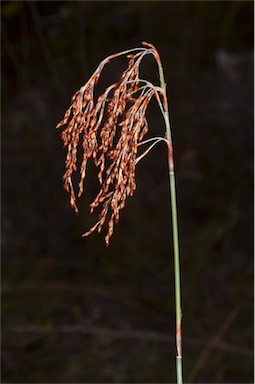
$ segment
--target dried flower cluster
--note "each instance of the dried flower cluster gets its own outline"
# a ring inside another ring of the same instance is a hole
[[[97,228],[99,233],[107,219],[108,221],[108,231],[105,239],[107,246],[113,232],[114,224],[118,222],[120,210],[125,206],[126,198],[134,193],[136,187],[135,174],[137,162],[141,159],[148,150],[142,155],[138,156],[138,146],[143,143],[143,138],[148,130],[148,124],[145,115],[150,100],[154,94],[163,112],[163,105],[161,101],[163,90],[146,80],[140,79],[139,70],[140,64],[145,55],[153,55],[160,67],[160,59],[155,47],[147,43],[143,43],[143,47],[124,51],[110,56],[103,60],[86,84],[77,91],[72,98],[72,104],[66,112],[62,121],[58,124],[57,128],[66,125],[61,134],[64,144],[67,148],[66,165],[66,171],[63,177],[64,187],[70,195],[71,206],[78,212],[75,190],[72,181],[72,175],[77,169],[77,153],[78,145],[81,139],[83,151],[81,165],[79,170],[80,174],[78,197],[82,195],[88,159],[93,158],[95,164],[98,168],[98,178],[101,189],[90,206],[92,213],[97,207],[101,209],[98,222],[87,232],[82,236],[87,236]],[[111,60],[122,55],[128,57],[128,64],[119,81],[111,85],[96,100],[95,95],[95,86],[99,79],[104,66]]]

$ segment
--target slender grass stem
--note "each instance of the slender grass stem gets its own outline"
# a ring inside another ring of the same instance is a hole
[[[168,157],[169,173],[170,195],[171,202],[172,220],[173,245],[174,253],[174,264],[175,286],[175,296],[176,318],[176,360],[177,380],[177,384],[183,384],[182,375],[182,342],[181,321],[182,317],[181,304],[181,295],[180,272],[179,242],[178,235],[178,227],[177,210],[176,193],[175,178],[174,165],[173,154],[172,139],[170,122],[168,109],[168,105],[166,91],[166,86],[164,78],[163,68],[159,66],[159,70],[160,80],[161,86],[164,92],[163,96],[164,98],[164,117],[166,128],[166,136],[168,140]]]
[[[71,107],[66,111],[63,120],[57,124],[56,128],[67,125],[61,134],[64,144],[67,148],[66,165],[66,171],[63,177],[64,187],[70,194],[70,204],[78,214],[76,202],[77,195],[73,186],[72,174],[77,168],[77,148],[82,134],[83,158],[80,168],[80,177],[78,197],[81,197],[86,174],[86,163],[92,157],[98,170],[98,177],[101,188],[91,205],[91,214],[98,207],[100,207],[99,221],[87,232],[82,236],[87,236],[97,229],[99,233],[104,224],[108,221],[108,231],[105,237],[106,246],[108,246],[115,225],[119,220],[119,213],[125,206],[126,198],[134,193],[136,187],[135,176],[135,168],[138,162],[145,157],[158,142],[163,141],[167,143],[168,150],[169,181],[172,218],[172,225],[174,257],[175,295],[176,321],[176,354],[177,384],[182,384],[181,318],[182,320],[178,229],[176,195],[172,140],[165,81],[160,57],[158,52],[152,44],[143,42],[144,48],[135,48],[113,54],[102,60],[96,70],[84,86],[73,95]],[[113,59],[127,54],[129,60],[127,69],[123,72],[119,81],[110,85],[102,95],[95,99],[94,88],[99,79],[104,66]],[[149,128],[145,115],[149,102],[154,94],[165,121],[166,133],[164,137],[153,138],[142,141]],[[160,87],[155,85],[139,76],[139,67],[143,58],[149,54],[153,55],[158,65],[160,80]],[[149,143],[153,143],[137,158],[138,146]],[[99,132],[100,142],[96,139]],[[119,138],[116,132],[120,132]]]

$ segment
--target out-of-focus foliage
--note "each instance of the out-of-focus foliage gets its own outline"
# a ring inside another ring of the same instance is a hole
[[[69,104],[71,95],[85,83],[99,62],[106,56],[119,50],[138,46],[143,39],[155,44],[161,55],[166,75],[175,148],[180,229],[183,301],[184,365],[185,382],[250,383],[253,375],[253,78],[253,2],[247,1],[181,1],[116,2],[108,1],[2,1],[1,5],[2,17],[2,329],[2,381],[7,383],[58,382],[175,382],[174,316],[172,250],[166,155],[163,145],[156,148],[142,161],[137,170],[138,188],[122,213],[109,249],[105,249],[103,236],[95,235],[86,239],[80,237],[96,219],[89,215],[89,205],[99,188],[92,165],[88,170],[88,183],[85,196],[79,203],[80,214],[76,217],[69,206],[68,197],[62,187],[65,156],[59,134],[54,128]],[[149,136],[164,135],[163,120],[153,102],[148,114],[150,129]],[[123,68],[121,59],[105,69],[104,80],[107,84],[117,79]],[[144,75],[157,82],[154,62],[149,60],[143,67]]]

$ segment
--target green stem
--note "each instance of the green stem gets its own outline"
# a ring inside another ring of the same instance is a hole
[[[175,296],[176,318],[176,360],[177,380],[177,384],[183,384],[182,375],[182,360],[181,321],[182,317],[181,304],[181,295],[180,272],[179,242],[178,235],[178,227],[177,210],[176,195],[175,178],[174,167],[173,154],[172,139],[170,122],[168,110],[168,106],[166,92],[166,88],[163,71],[163,67],[159,67],[159,71],[161,87],[163,91],[164,103],[164,117],[166,128],[166,136],[168,140],[168,158],[169,172],[170,194],[171,201],[172,221],[173,242],[174,256],[174,264],[175,286]]]

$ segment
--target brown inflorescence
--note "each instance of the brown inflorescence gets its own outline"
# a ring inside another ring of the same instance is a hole
[[[148,125],[145,115],[150,98],[155,95],[162,109],[160,88],[139,77],[139,66],[144,56],[151,53],[159,64],[159,57],[157,51],[152,45],[144,43],[144,47],[118,53],[110,56],[103,60],[86,84],[77,91],[72,98],[72,104],[66,112],[63,119],[56,127],[59,128],[66,125],[61,134],[64,145],[67,149],[66,162],[66,171],[63,177],[64,187],[70,195],[70,204],[78,214],[78,208],[76,202],[76,194],[79,198],[83,192],[83,188],[86,175],[87,161],[92,158],[98,169],[98,178],[101,189],[90,206],[91,214],[96,208],[101,207],[98,222],[87,232],[82,236],[87,236],[96,229],[100,232],[104,224],[108,219],[108,231],[105,238],[107,246],[113,232],[114,224],[118,222],[120,210],[125,206],[127,197],[132,195],[136,188],[135,174],[138,147],[148,130]],[[112,59],[124,54],[128,59],[128,66],[121,76],[120,81],[111,85],[96,100],[95,93],[95,86],[99,79],[104,66]],[[82,144],[83,152],[79,171],[80,177],[77,195],[72,180],[73,172],[77,171],[77,151],[80,140]]]

